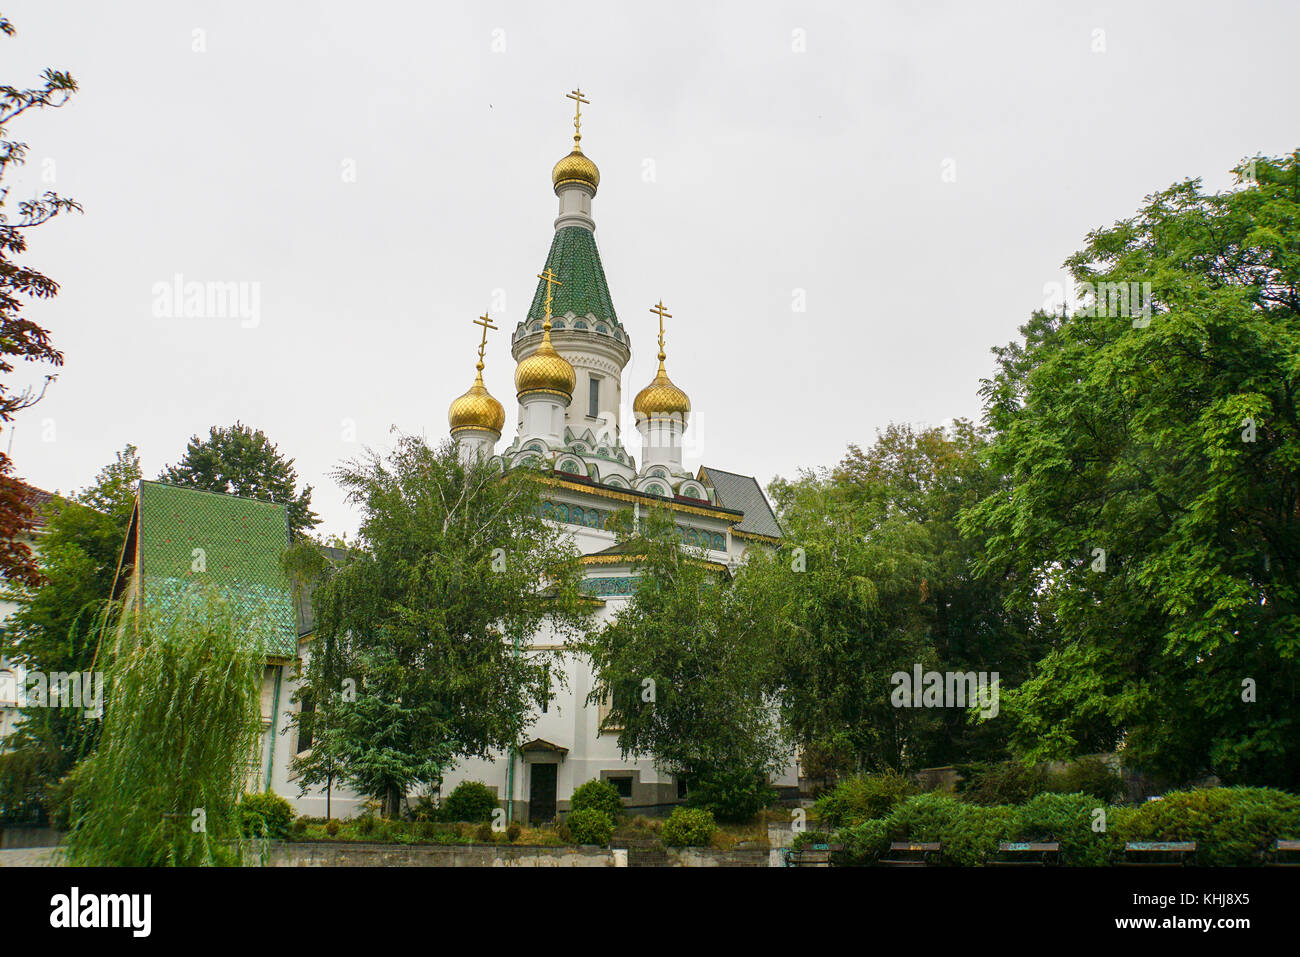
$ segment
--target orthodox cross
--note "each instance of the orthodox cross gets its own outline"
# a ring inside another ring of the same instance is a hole
[[[581,138],[580,127],[580,113],[581,105],[590,103],[590,101],[583,96],[580,89],[576,89],[565,96],[575,101],[575,118],[574,123],[575,131],[574,138],[575,148],[577,148]]]
[[[563,285],[548,267],[543,273],[536,277],[546,282],[547,288],[545,303],[545,324],[549,330],[552,304],[552,285]]]
[[[661,364],[666,357],[664,351],[664,331],[663,322],[664,318],[672,318],[672,314],[666,312],[665,307],[661,299],[658,304],[650,309],[653,314],[657,314],[659,318],[659,333],[658,337],[659,349],[659,359]]]
[[[483,361],[486,343],[487,335],[489,329],[496,330],[498,327],[492,324],[490,317],[485,314],[472,322],[483,327],[482,339],[478,351],[479,360],[477,366],[480,373],[484,367]]]

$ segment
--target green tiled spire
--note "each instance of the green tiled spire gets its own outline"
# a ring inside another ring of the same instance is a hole
[[[621,327],[616,315],[593,233],[582,226],[566,226],[557,230],[544,268],[552,270],[564,285],[554,288],[552,310],[553,316],[559,317],[571,312],[580,317],[590,314],[597,318]],[[540,280],[528,314],[528,320],[544,318],[545,283]]]

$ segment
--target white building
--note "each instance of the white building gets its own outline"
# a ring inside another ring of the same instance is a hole
[[[0,641],[0,750],[4,750],[4,741],[21,719],[22,689],[25,679],[24,671],[21,665],[6,658],[1,651],[6,644]],[[24,498],[34,511],[30,532],[19,539],[35,552],[39,550],[40,537],[44,533],[46,524],[45,507],[55,498],[52,494],[36,487],[24,485]],[[24,588],[0,577],[0,629],[5,629],[9,618],[16,612],[25,596]]]
[[[622,375],[631,357],[631,338],[615,311],[596,243],[592,204],[601,178],[595,164],[582,153],[576,117],[573,151],[556,163],[551,179],[559,204],[552,242],[531,306],[512,334],[517,406],[514,435],[500,450],[506,410],[487,390],[482,379],[484,345],[480,345],[478,375],[470,389],[450,404],[450,431],[465,456],[494,457],[506,470],[523,464],[549,471],[543,513],[570,533],[586,564],[585,590],[601,603],[595,626],[618,614],[635,587],[636,568],[615,547],[615,534],[604,526],[613,511],[655,505],[672,511],[686,543],[704,548],[708,559],[729,567],[743,561],[747,548],[777,544],[782,531],[758,483],[751,477],[710,467],[689,468],[683,459],[683,437],[690,426],[691,400],[667,375],[663,320],[671,317],[660,303],[650,311],[658,316],[659,372],[633,400],[636,455],[627,449],[621,415]],[[444,794],[462,780],[479,780],[495,788],[516,819],[548,820],[566,809],[573,789],[591,778],[609,778],[631,808],[659,808],[682,800],[683,788],[649,760],[623,761],[614,731],[602,730],[603,709],[586,704],[594,682],[588,661],[573,655],[563,657],[567,681],[541,714],[519,752],[460,763],[443,784]],[[278,749],[271,784],[307,814],[323,815],[326,801],[321,793],[299,798],[288,768],[296,743]],[[331,795],[334,816],[351,814],[359,799],[336,789]],[[531,649],[554,650],[550,635],[538,634]],[[291,692],[268,687],[268,708]],[[794,765],[774,784],[797,785]]]

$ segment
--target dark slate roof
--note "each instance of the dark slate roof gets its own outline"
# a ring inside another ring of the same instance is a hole
[[[314,608],[312,602],[312,597],[317,581],[308,582],[303,588],[298,590],[295,603],[296,607],[297,630],[300,637],[309,634],[314,628],[315,623]],[[330,546],[321,546],[321,550],[331,564],[337,567],[342,564],[347,555],[347,550]]]
[[[54,494],[21,481],[17,479],[17,483],[21,488],[21,492],[25,503],[32,508],[31,526],[33,530],[39,530],[47,524],[47,517],[45,507],[55,499]]]
[[[556,230],[544,269],[549,268],[563,284],[553,289],[552,317],[561,317],[570,312],[579,317],[590,315],[619,326],[593,233],[582,226],[569,226]],[[546,288],[545,280],[538,280],[538,285],[526,321],[543,318]]]
[[[698,478],[714,489],[718,504],[725,508],[740,510],[744,513],[744,520],[732,527],[738,531],[778,538],[783,537],[782,529],[758,482],[755,478],[708,467],[701,467]]]
[[[273,656],[294,656],[298,648],[290,586],[279,561],[289,542],[288,510],[279,504],[142,480],[138,492],[137,514],[143,601],[148,610],[165,613],[183,606],[193,594],[194,585],[212,585],[244,614],[265,621],[271,631]],[[194,571],[195,548],[204,549],[204,571]]]

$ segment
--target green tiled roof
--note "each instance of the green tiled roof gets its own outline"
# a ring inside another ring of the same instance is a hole
[[[567,226],[556,231],[544,269],[549,268],[563,284],[553,289],[552,316],[563,316],[570,312],[579,317],[588,315],[620,325],[613,306],[607,282],[593,233],[582,226]],[[544,318],[546,283],[540,279],[528,315],[528,320]]]
[[[249,618],[265,620],[271,631],[270,655],[292,657],[297,652],[297,628],[291,588],[279,561],[288,544],[288,514],[283,505],[142,480],[139,493],[138,536],[143,599],[147,610],[164,613],[187,599],[196,584],[213,586]],[[201,557],[203,570],[195,571]]]

